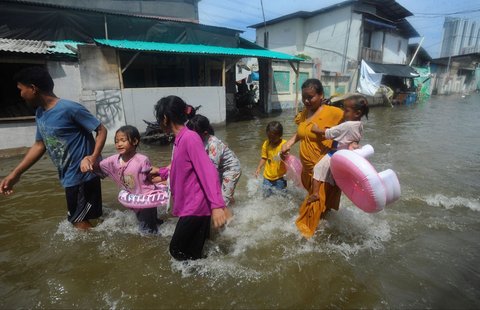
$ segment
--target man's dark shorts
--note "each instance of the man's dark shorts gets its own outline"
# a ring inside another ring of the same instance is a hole
[[[99,177],[96,177],[91,180],[75,186],[65,188],[68,212],[67,220],[73,224],[91,219],[96,219],[102,215],[102,206],[101,183]]]

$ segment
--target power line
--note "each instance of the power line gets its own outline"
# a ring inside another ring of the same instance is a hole
[[[418,15],[433,16],[448,16],[462,14],[477,12],[480,12],[480,8],[476,9],[475,9],[460,11],[448,13],[414,13],[414,15]]]
[[[258,18],[262,18],[262,9],[258,6],[252,5],[252,2],[248,1],[241,2],[237,1],[228,1],[233,3],[231,6],[214,3],[204,2],[203,1],[199,3],[203,6],[205,5],[214,8],[218,8],[226,11],[235,13],[236,15],[240,14],[247,15]],[[285,15],[284,14],[265,9],[264,8],[264,12],[266,12],[270,15],[277,16]],[[241,4],[241,9],[238,8],[238,4]],[[224,3],[227,1],[223,2]]]

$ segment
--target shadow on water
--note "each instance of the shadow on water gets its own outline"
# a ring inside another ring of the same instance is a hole
[[[7,308],[335,308],[479,308],[480,280],[479,212],[480,138],[477,123],[480,110],[470,108],[479,101],[478,95],[472,95],[467,104],[457,97],[435,97],[423,104],[372,109],[369,120],[365,122],[365,136],[362,143],[371,143],[376,149],[370,162],[379,170],[391,168],[397,172],[402,186],[402,199],[377,214],[365,214],[343,196],[339,211],[330,213],[311,240],[301,239],[294,222],[305,192],[289,185],[287,195],[262,198],[259,191],[260,181],[252,176],[258,163],[267,122],[278,119],[284,126],[284,139],[296,133],[292,111],[235,122],[216,130],[217,136],[228,143],[242,161],[243,174],[237,187],[233,221],[222,232],[216,232],[206,244],[207,258],[187,263],[173,261],[168,252],[168,245],[177,221],[172,217],[159,227],[159,236],[142,235],[138,231],[135,216],[116,202],[118,188],[109,180],[103,180],[104,220],[88,233],[76,232],[65,219],[65,199],[50,160],[46,157],[24,175],[12,197],[0,197],[0,266],[3,274],[0,280],[0,307]],[[147,154],[154,164],[166,165],[171,157],[171,146],[142,145],[140,152]],[[5,175],[20,159],[0,159],[0,174]],[[113,147],[107,146],[103,155],[114,154]],[[291,151],[298,155],[298,145]]]

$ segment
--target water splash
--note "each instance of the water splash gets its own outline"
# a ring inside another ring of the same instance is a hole
[[[342,199],[339,212],[333,211],[320,224],[314,237],[308,240],[302,238],[295,225],[295,220],[298,215],[298,209],[306,194],[304,189],[288,185],[286,194],[277,194],[263,199],[261,187],[261,178],[248,178],[246,186],[246,190],[238,193],[235,204],[232,208],[235,218],[223,229],[214,233],[206,243],[204,252],[207,258],[186,263],[170,260],[171,268],[181,273],[183,277],[194,277],[199,276],[208,277],[212,282],[221,281],[226,277],[240,281],[255,282],[280,272],[282,268],[289,268],[283,263],[286,259],[295,261],[306,254],[336,257],[340,256],[349,259],[365,251],[375,251],[383,248],[384,244],[391,239],[390,227],[386,215],[365,213],[355,207],[346,199]],[[131,254],[121,249],[124,241],[117,239],[121,236],[128,238],[133,235],[142,236],[134,213],[129,210],[104,208],[103,220],[87,233],[78,231],[66,220],[59,224],[56,234],[61,236],[65,241],[80,240],[87,242],[93,239],[100,241],[97,252],[106,257],[113,254],[126,260]],[[169,242],[176,226],[177,218],[167,218],[164,224],[160,225],[158,238],[162,239],[163,244]],[[104,240],[106,236],[115,236],[118,241],[113,243]]]
[[[374,251],[383,249],[385,243],[391,239],[391,231],[387,214],[368,214],[355,207],[347,200],[342,200],[339,212],[332,211],[325,221],[321,222],[317,232],[314,237],[308,240],[302,238],[295,225],[295,220],[298,214],[298,208],[305,196],[305,191],[299,188],[289,187],[286,195],[274,195],[263,199],[260,188],[261,180],[251,178],[247,181],[246,192],[239,196],[233,209],[234,217],[231,223],[219,233],[214,234],[212,239],[207,241],[205,248],[206,259],[188,262],[178,262],[171,259],[172,269],[181,273],[183,277],[206,276],[214,282],[227,278],[248,282],[256,282],[273,275],[289,267],[283,261],[297,261],[306,254],[337,257],[341,256],[347,259],[366,251]]]
[[[109,309],[113,310],[117,309],[117,308],[119,301],[120,300],[114,300],[111,296],[110,298],[109,294],[105,293],[104,295],[103,293],[102,300],[105,302]]]
[[[434,195],[429,195],[424,198],[427,204],[431,206],[439,207],[443,207],[446,209],[452,209],[456,207],[465,207],[474,211],[480,211],[480,200],[477,198],[467,198],[458,196],[456,197],[448,197],[442,194],[438,194]]]
[[[61,282],[56,279],[51,278],[46,280],[49,292],[49,301],[53,304],[61,304],[65,296],[69,295],[69,291],[65,288]]]
[[[103,215],[96,225],[88,232],[80,231],[74,228],[72,224],[67,221],[66,219],[60,222],[55,235],[62,236],[65,241],[82,240],[87,240],[92,238],[92,236],[99,236],[95,233],[101,232],[109,236],[118,235],[146,235],[140,231],[138,227],[138,222],[134,213],[130,210],[124,209],[120,210],[116,209],[111,209],[107,207],[103,206]],[[168,230],[164,229],[163,225],[159,226],[160,232],[168,232]]]

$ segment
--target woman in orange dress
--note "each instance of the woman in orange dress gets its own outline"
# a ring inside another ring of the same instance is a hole
[[[302,182],[308,193],[300,209],[299,216],[295,222],[302,235],[308,238],[313,235],[321,217],[325,212],[331,209],[338,209],[341,192],[339,188],[326,182],[321,185],[317,194],[320,199],[311,203],[307,203],[307,199],[312,193],[312,182],[313,168],[318,161],[331,150],[333,141],[331,140],[326,140],[319,134],[312,132],[312,127],[314,123],[320,128],[327,128],[335,126],[341,123],[343,119],[343,111],[339,108],[327,105],[325,103],[322,83],[317,79],[308,79],[302,85],[302,101],[305,109],[296,116],[295,121],[298,126],[297,133],[286,142],[282,148],[282,152],[287,152],[296,142],[300,141],[300,159],[302,163]]]

